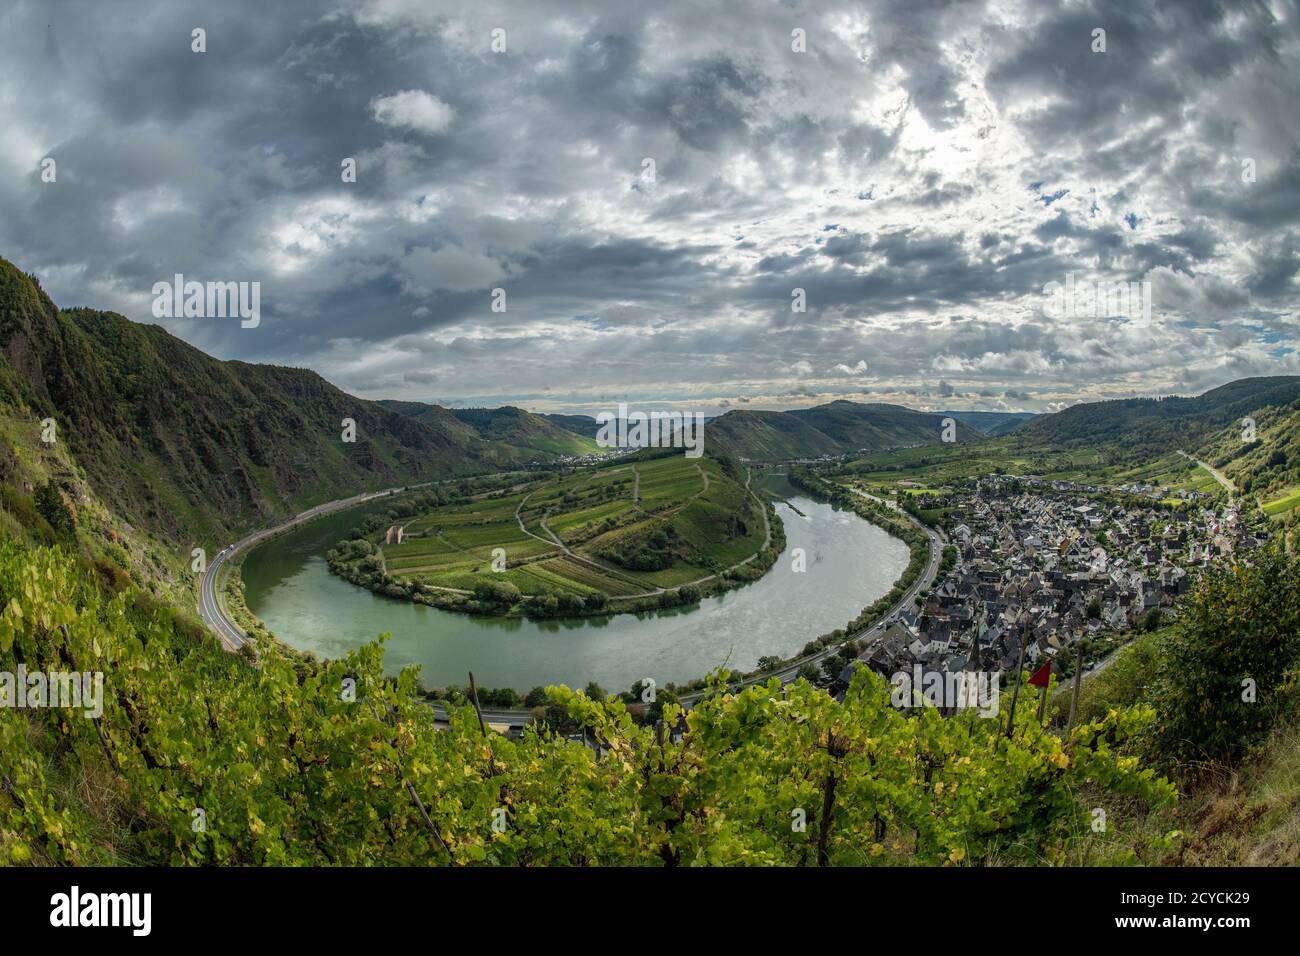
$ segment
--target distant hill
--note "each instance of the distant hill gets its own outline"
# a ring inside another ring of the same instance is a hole
[[[941,439],[944,415],[917,411],[903,406],[883,403],[861,403],[839,400],[827,404],[788,412],[834,440],[844,451],[871,450],[909,445],[939,443]],[[958,440],[972,440],[980,436],[959,420],[956,436]]]
[[[564,427],[541,416],[516,407],[449,409],[436,405],[388,400],[378,404],[420,421],[441,422],[449,418],[462,424],[474,435],[483,441],[497,443],[503,447],[494,451],[502,455],[507,448],[514,452],[502,456],[516,458],[541,455],[583,455],[600,451],[594,440]]]
[[[549,414],[539,414],[540,417],[564,429],[594,440],[601,426],[594,417],[583,415]]]
[[[884,403],[861,403],[839,400],[821,406],[784,412],[733,410],[706,423],[706,445],[717,443],[739,457],[763,460],[810,458],[861,451],[875,451],[911,445],[936,444],[941,441],[944,416]],[[958,441],[976,440],[983,436],[967,424],[958,421],[956,435]]]
[[[937,413],[943,416],[948,416],[965,423],[976,429],[986,436],[993,437],[1009,433],[1027,422],[1039,417],[1037,413],[1029,412],[966,411],[945,411]]]
[[[785,412],[738,410],[732,410],[707,422],[704,430],[706,447],[716,449],[721,445],[730,454],[749,459],[766,460],[779,460],[837,454],[841,451],[840,446],[832,439],[804,421]]]
[[[1263,408],[1288,405],[1300,398],[1300,375],[1241,379],[1194,397],[1169,397],[1157,399],[1128,399],[1078,405],[1036,419],[1015,430],[1015,439],[1028,443],[1064,447],[1111,445],[1119,456],[1140,459],[1180,448],[1191,451],[1218,431]]]
[[[410,401],[379,399],[376,404],[388,410],[426,425],[438,428],[458,437],[467,443],[483,439],[478,430],[453,413],[451,409],[434,404]]]

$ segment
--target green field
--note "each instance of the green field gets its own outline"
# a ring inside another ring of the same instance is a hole
[[[862,490],[885,497],[893,493],[941,493],[949,490],[952,482],[995,473],[1034,474],[1048,479],[1083,480],[1100,466],[1098,454],[1087,450],[1051,451],[1027,450],[1018,446],[1012,438],[1000,438],[981,441],[924,446],[870,454],[846,464],[845,471]],[[917,488],[900,487],[900,482],[915,483]]]
[[[1032,474],[1047,480],[1065,480],[1113,488],[1127,484],[1144,484],[1168,488],[1173,492],[1199,492],[1219,496],[1223,489],[1208,471],[1173,451],[1138,465],[1109,463],[1104,453],[1090,449],[1051,451],[1023,447],[1010,437],[979,442],[919,447],[869,455],[850,463],[844,470],[853,485],[876,496],[941,494],[951,491],[955,482],[1000,471],[1011,474]],[[1295,506],[1274,502],[1279,509]]]
[[[386,572],[396,579],[437,588],[472,591],[483,581],[510,583],[524,595],[606,595],[612,602],[712,579],[716,574],[750,559],[766,545],[763,510],[740,481],[728,476],[715,459],[690,459],[681,454],[657,458],[630,458],[617,464],[597,466],[529,485],[502,496],[442,506],[404,522],[402,543],[384,544],[383,532],[373,538]],[[504,569],[493,569],[493,560],[504,553]]]
[[[1171,452],[1134,467],[1102,469],[1094,475],[1094,481],[1111,487],[1137,483],[1169,488],[1173,491],[1198,492],[1213,495],[1219,494],[1223,489],[1210,472],[1175,452]]]
[[[1262,509],[1267,515],[1274,516],[1286,513],[1300,506],[1300,488],[1292,488],[1280,498],[1263,504]]]

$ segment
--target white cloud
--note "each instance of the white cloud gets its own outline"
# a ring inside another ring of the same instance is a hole
[[[446,131],[455,117],[455,111],[447,104],[432,94],[422,90],[405,90],[391,95],[373,99],[370,104],[370,110],[375,119],[384,125],[407,128],[429,135],[436,135]]]

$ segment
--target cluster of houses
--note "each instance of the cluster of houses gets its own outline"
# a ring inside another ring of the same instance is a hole
[[[947,671],[1014,671],[1023,645],[1026,667],[1061,654],[1078,640],[1106,631],[1121,632],[1138,626],[1153,609],[1169,610],[1190,585],[1189,570],[1263,543],[1248,533],[1236,504],[1187,510],[1151,508],[1081,496],[1071,483],[998,475],[980,479],[972,488],[920,506],[947,508],[951,541],[959,559],[916,608],[901,612],[859,658],[885,677],[914,669]]]
[[[636,449],[606,449],[599,453],[540,455],[518,466],[525,470],[536,470],[563,473],[582,468],[610,463],[614,459],[630,453]]]

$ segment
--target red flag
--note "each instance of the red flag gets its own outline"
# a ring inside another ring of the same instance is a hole
[[[1042,688],[1047,688],[1050,683],[1052,661],[1049,659],[1030,677],[1029,684]]]

